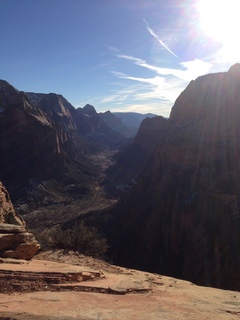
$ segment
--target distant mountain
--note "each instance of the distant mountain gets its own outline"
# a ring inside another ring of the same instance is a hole
[[[134,127],[123,124],[123,123],[120,117],[117,116],[113,113],[109,111],[107,111],[103,113],[99,113],[99,115],[106,124],[113,130],[117,132],[123,136],[127,138],[131,138],[135,136],[137,132],[139,125],[138,127]]]
[[[42,110],[32,103],[27,95],[17,90],[5,81],[0,80],[0,103],[2,111],[0,115],[0,152],[3,156],[0,159],[0,175],[1,179],[10,190],[21,188],[30,177],[50,177],[63,170],[67,156],[64,149],[64,145],[65,139],[60,128],[55,125]]]
[[[124,136],[118,134],[107,125],[105,123],[97,113],[94,107],[90,105],[87,105],[83,108],[79,108],[75,109],[63,96],[52,93],[49,94],[27,93],[28,97],[45,113],[46,113],[51,120],[56,123],[65,131],[66,135],[70,135],[71,141],[76,141],[76,137],[86,138],[89,142],[95,143],[95,148],[98,149],[102,147],[112,147],[120,141],[125,140]]]
[[[36,107],[40,109],[48,118],[62,133],[63,139],[62,143],[65,151],[70,152],[77,151],[79,147],[79,138],[77,134],[77,130],[75,120],[77,116],[77,112],[75,108],[61,95],[53,93],[46,94],[38,93],[33,93],[27,92],[25,93],[34,105]]]
[[[59,184],[57,188],[63,192],[68,184],[77,184],[80,188],[88,188],[88,184],[96,174],[98,166],[88,157],[92,154],[114,146],[125,138],[108,127],[100,118],[93,107],[88,105],[83,108],[76,109],[62,96],[57,94],[25,93],[17,90],[4,80],[0,80],[0,154],[0,178],[8,189],[13,200],[18,199],[24,195],[27,190],[39,186],[42,200],[49,198],[48,194],[41,185],[41,181],[56,181],[54,189]]]
[[[83,108],[77,108],[77,116],[75,120],[77,127],[77,131],[79,135],[87,138],[93,142],[97,144],[102,145],[106,147],[113,147],[117,144],[127,139],[122,134],[117,132],[110,127],[102,118],[96,111],[94,107],[88,104]]]
[[[114,116],[115,115],[122,120],[122,123],[128,127],[136,130],[135,132],[137,133],[138,128],[139,128],[142,121],[143,120],[146,118],[152,118],[158,115],[150,113],[144,114],[133,112],[113,112]]]
[[[198,284],[236,290],[240,290],[240,207],[240,122],[240,64],[236,64],[226,73],[209,74],[192,81],[180,95],[174,105],[169,119],[155,118],[144,121],[132,146],[127,148],[113,168],[112,174],[117,178],[117,184],[122,175],[121,183],[128,183],[133,171],[136,179],[129,189],[125,189],[124,197],[112,212],[107,210],[108,220],[105,231],[108,236],[110,248],[110,259],[114,263],[137,269],[141,269],[186,279]]]

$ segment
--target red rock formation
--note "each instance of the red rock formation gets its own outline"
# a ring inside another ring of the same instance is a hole
[[[15,212],[8,193],[0,181],[0,257],[6,258],[27,259],[27,260],[31,259],[36,252],[40,249],[40,246],[33,235],[33,234],[27,231],[24,221],[18,216],[17,216]]]

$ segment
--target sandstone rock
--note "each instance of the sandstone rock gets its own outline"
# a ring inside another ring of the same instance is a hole
[[[6,229],[12,226],[7,225],[3,226],[2,223],[7,224],[11,224],[15,225],[24,226],[25,224],[23,220],[18,216],[15,213],[13,206],[11,202],[10,197],[6,189],[0,181],[0,233],[4,227]]]
[[[18,265],[0,264],[0,319],[33,320],[47,319],[52,320],[74,319],[83,320],[94,320],[98,319],[105,320],[131,320],[135,319],[142,320],[151,319],[149,320],[161,319],[170,320],[174,319],[183,320],[187,319],[206,320],[230,320],[239,319],[240,292],[236,292],[196,286],[189,282],[149,273],[112,266],[104,266],[109,270],[104,272],[105,278],[99,278],[91,268],[82,265],[82,259],[80,265],[71,265],[67,255],[64,260],[69,263],[60,263],[33,259],[26,264]],[[82,281],[81,274],[86,271],[94,276],[93,280]],[[99,261],[95,261],[95,266],[102,267],[98,265]]]
[[[28,232],[25,226],[25,223],[15,212],[8,193],[0,181],[0,257],[6,258],[27,259],[25,260],[31,259],[34,254],[39,250],[40,246],[32,233]]]

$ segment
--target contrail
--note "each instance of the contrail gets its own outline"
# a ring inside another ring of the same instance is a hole
[[[149,32],[162,46],[174,56],[178,59],[181,60],[175,53],[168,48],[166,44],[163,43],[163,42],[153,30],[148,26],[148,22],[144,19],[143,19],[146,25],[146,27]]]

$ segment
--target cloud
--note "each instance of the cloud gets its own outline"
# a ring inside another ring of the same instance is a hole
[[[114,53],[119,52],[119,49],[115,48],[115,47],[104,44],[102,45],[105,47],[110,51]]]
[[[173,104],[178,96],[185,88],[189,81],[193,80],[199,76],[207,73],[211,69],[212,65],[203,61],[197,59],[192,61],[180,62],[179,67],[183,69],[162,68],[154,66],[149,64],[145,61],[141,59],[130,56],[124,55],[118,55],[119,58],[125,59],[131,61],[135,64],[142,67],[152,71],[155,73],[155,76],[148,78],[130,76],[123,73],[114,71],[113,74],[120,79],[123,79],[132,81],[137,82],[142,84],[141,92],[133,94],[134,101],[141,99],[145,100],[150,98],[153,99],[166,100],[171,104]]]
[[[123,73],[117,72],[113,72],[118,78],[122,79],[129,80],[140,83],[134,90],[127,89],[131,92],[132,99],[137,101],[142,100],[153,99],[162,100],[166,100],[173,103],[179,94],[183,89],[181,81],[174,79],[166,79],[162,77],[157,76],[150,78],[135,77],[127,75]]]
[[[164,114],[164,116],[168,116],[173,105],[176,99],[185,88],[190,81],[209,72],[213,66],[212,64],[198,59],[187,61],[181,61],[177,55],[166,45],[148,25],[148,23],[144,20],[148,31],[152,37],[166,49],[173,56],[179,60],[178,62],[174,61],[175,68],[165,68],[167,67],[152,64],[141,58],[121,53],[119,49],[109,47],[109,50],[118,58],[128,63],[123,64],[123,62],[119,63],[121,69],[122,68],[127,66],[129,74],[127,74],[121,71],[112,70],[111,72],[119,81],[114,83],[114,89],[109,96],[102,98],[100,102],[103,105],[109,104],[111,110],[125,110],[141,112],[141,110],[145,110],[144,112],[148,112],[154,109],[156,114]],[[136,76],[132,73],[136,70],[135,66],[151,71],[147,73],[153,76],[146,77],[140,76]]]
[[[153,77],[138,77],[116,71],[111,71],[121,82],[115,82],[114,85],[119,87],[119,89],[114,89],[110,95],[101,99],[99,104],[109,104],[111,110],[128,110],[140,112],[144,111],[145,112],[151,112],[151,110],[158,114],[169,116],[171,108],[179,95],[185,88],[190,80],[192,80],[201,75],[206,73],[211,69],[212,65],[201,60],[197,60],[183,62],[179,62],[179,69],[157,67],[148,63],[143,59],[121,54],[116,54],[119,58],[127,60],[138,66],[153,71]],[[118,105],[120,108],[113,108]]]
[[[155,102],[150,104],[148,103],[130,103],[123,105],[125,106],[115,107],[111,108],[111,112],[131,112],[148,113],[154,113],[159,115],[160,114],[165,117],[169,117],[170,108],[168,103],[166,103],[162,102],[160,106],[159,103],[160,102]],[[106,111],[108,110],[104,110],[103,112]]]
[[[148,25],[148,22],[144,19],[143,19],[146,25],[146,27],[148,31],[162,46],[169,52],[178,59],[180,60],[180,58],[171,50],[170,49],[158,36]]]
[[[207,73],[211,69],[213,65],[210,63],[208,63],[198,59],[192,60],[193,61],[180,62],[179,65],[181,69],[165,68],[157,67],[149,64],[144,60],[130,56],[126,55],[118,54],[117,56],[120,58],[132,61],[137,65],[148,69],[154,71],[158,74],[164,76],[171,75],[181,79],[187,82],[188,82],[195,79],[199,76]]]

